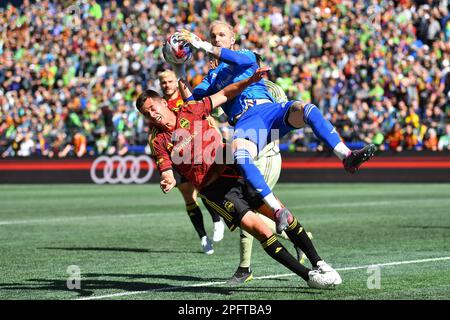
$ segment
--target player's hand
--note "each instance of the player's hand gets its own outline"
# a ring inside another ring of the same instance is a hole
[[[252,83],[260,81],[263,77],[265,75],[271,70],[271,68],[267,66],[263,67],[261,67],[257,69],[250,79],[250,83],[251,81]]]
[[[170,192],[175,186],[176,185],[176,181],[174,180],[163,180],[160,182],[160,186],[163,192],[166,193]]]
[[[178,80],[183,79],[187,79],[185,67],[185,66],[184,62],[183,64],[171,64],[171,65]]]
[[[164,193],[167,193],[173,189],[176,185],[176,181],[172,170],[168,170],[161,173],[161,177],[160,186],[161,188]]]
[[[209,61],[209,65],[210,69],[214,69],[217,68],[217,67],[219,63],[218,59],[216,59],[212,57],[211,58]]]
[[[201,40],[198,36],[191,32],[185,29],[182,29],[174,34],[179,38],[177,39],[188,42],[191,46],[198,50],[203,50],[207,52],[211,53],[213,49],[213,45],[210,43],[206,41]]]

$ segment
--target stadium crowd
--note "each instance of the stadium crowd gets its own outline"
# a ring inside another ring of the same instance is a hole
[[[160,89],[157,74],[170,66],[162,60],[161,47],[168,34],[183,26],[202,37],[207,35],[210,22],[221,18],[234,26],[239,47],[258,52],[263,58],[263,64],[272,66],[271,79],[285,90],[289,98],[317,104],[347,142],[354,144],[372,142],[381,148],[394,150],[415,149],[443,150],[450,149],[450,1],[423,0],[377,1],[350,0],[222,1],[195,1],[130,0],[101,2],[96,0],[62,1],[39,1],[35,3],[25,0],[19,8],[9,5],[0,9],[0,157],[39,155],[56,157],[143,152],[147,141],[148,127],[135,108],[134,100],[146,88]],[[286,144],[293,151],[318,150],[322,148],[308,129],[293,131]],[[194,87],[209,70],[208,58],[202,51],[188,65],[189,78]],[[225,133],[229,128],[224,120],[221,127]]]

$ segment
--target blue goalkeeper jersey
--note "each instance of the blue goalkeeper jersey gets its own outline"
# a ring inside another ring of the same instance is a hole
[[[214,69],[209,71],[208,74],[199,85],[195,87],[193,94],[195,100],[199,100],[206,96],[209,96],[221,90],[228,85],[251,77],[258,67],[255,54],[248,50],[244,50],[234,51],[222,48],[220,59],[221,63]],[[234,117],[247,109],[247,104],[246,99],[268,99],[273,102],[276,102],[269,92],[263,80],[251,85],[243,91],[240,95],[221,106],[223,110],[228,117],[230,123],[233,123]]]

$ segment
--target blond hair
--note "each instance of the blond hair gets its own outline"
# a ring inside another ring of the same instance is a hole
[[[164,78],[170,76],[174,77],[175,79],[176,77],[175,72],[171,70],[165,70],[160,73],[159,73],[158,77],[160,81]]]
[[[235,34],[232,26],[226,22],[224,21],[218,20],[211,23],[209,29],[209,37],[210,37],[212,29],[216,26],[218,25],[222,25],[228,28],[230,32],[232,37],[234,38],[235,36]]]

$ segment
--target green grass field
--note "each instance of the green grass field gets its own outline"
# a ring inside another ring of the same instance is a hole
[[[210,257],[201,252],[200,243],[186,215],[181,196],[176,190],[164,196],[156,185],[134,186],[57,185],[0,185],[0,299],[214,299],[284,300],[317,299],[450,299],[450,184],[280,184],[275,191],[308,230],[313,232],[315,244],[321,256],[340,271],[343,281],[342,286],[329,290],[310,290],[304,281],[266,255],[258,242],[254,242],[253,257],[254,280],[245,285],[230,287],[224,283],[237,267],[239,253],[238,242],[239,232],[226,231],[224,240],[215,245],[215,253]],[[79,266],[81,273],[81,290],[67,290],[67,268],[72,265]],[[381,266],[380,289],[368,289],[368,264],[390,264]],[[203,209],[206,228],[212,234],[212,223],[207,211]],[[284,241],[287,248],[294,254],[293,245]]]

